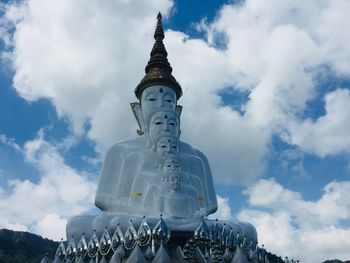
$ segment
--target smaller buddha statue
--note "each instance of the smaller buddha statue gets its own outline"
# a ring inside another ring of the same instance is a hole
[[[180,161],[177,156],[171,155],[163,158],[161,162],[161,169],[163,177],[162,183],[155,184],[150,187],[145,199],[144,204],[147,209],[158,214],[162,213],[164,217],[179,218],[193,218],[203,216],[203,210],[205,209],[200,210],[200,203],[198,199],[199,195],[195,188],[187,184],[183,184]]]

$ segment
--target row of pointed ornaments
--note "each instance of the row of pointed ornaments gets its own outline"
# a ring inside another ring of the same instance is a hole
[[[217,222],[209,227],[203,219],[190,239],[188,239],[183,248],[177,246],[173,253],[169,255],[168,243],[171,237],[171,232],[161,216],[158,222],[152,230],[144,217],[137,232],[131,219],[124,235],[119,224],[111,237],[106,227],[100,240],[94,232],[88,243],[83,233],[77,245],[72,237],[69,241],[67,247],[62,240],[56,251],[55,257],[52,262],[45,256],[40,263],[119,263],[123,262],[128,263],[150,262],[155,263],[169,263],[173,262],[196,263],[219,263],[223,262],[234,263],[270,263],[267,257],[267,253],[263,246],[261,248],[256,244],[246,242],[246,238],[240,236],[232,230],[228,231],[224,224]],[[292,263],[297,261],[286,259],[284,262]]]

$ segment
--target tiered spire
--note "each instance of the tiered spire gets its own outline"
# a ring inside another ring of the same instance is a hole
[[[171,74],[172,70],[172,69],[168,61],[167,56],[168,55],[163,42],[164,37],[164,33],[162,25],[162,17],[160,13],[159,13],[157,17],[157,26],[154,35],[155,42],[151,52],[150,54],[151,56],[149,61],[145,69],[146,73],[147,73],[153,68],[161,68],[170,72]]]
[[[163,42],[164,36],[164,32],[162,24],[162,17],[160,13],[158,13],[157,20],[157,24],[156,29],[154,35],[155,41],[154,45],[150,54],[150,59],[145,69],[146,74],[138,85],[135,90],[135,95],[140,100],[143,90],[150,86],[155,85],[164,85],[168,86],[176,91],[177,99],[182,95],[182,91],[181,87],[172,74],[172,68],[169,63],[167,58],[167,54],[168,55]]]

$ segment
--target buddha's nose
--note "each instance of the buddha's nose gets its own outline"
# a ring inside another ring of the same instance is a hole
[[[171,145],[170,147],[169,145],[166,149],[168,153],[171,153],[172,151]],[[173,166],[172,165],[171,169],[175,168]]]
[[[164,101],[161,97],[158,101],[158,105],[156,106],[160,107],[163,107],[164,105]]]
[[[162,126],[163,131],[169,131],[169,125],[166,123],[164,123],[163,128]]]

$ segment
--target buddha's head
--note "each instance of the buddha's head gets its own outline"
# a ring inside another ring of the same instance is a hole
[[[163,158],[161,165],[162,165],[163,177],[163,182],[168,185],[169,189],[170,190],[179,191],[181,188],[181,180],[182,182],[181,173],[181,163],[178,157],[174,155],[172,155],[167,157]]]
[[[149,120],[149,122],[145,131],[146,131],[149,141],[150,145],[154,147],[156,146],[156,142],[161,138],[159,137],[167,136],[179,138],[181,133],[180,128],[180,119],[178,115],[175,111],[168,110],[168,109],[161,108],[152,114]]]
[[[169,174],[169,180],[168,182],[170,190],[176,191],[180,191],[181,189],[181,177],[179,173],[173,173]]]
[[[159,137],[159,138],[156,142],[154,147],[154,151],[161,156],[166,157],[164,156],[175,155],[177,156],[179,153],[179,149],[180,143],[178,138],[174,136],[170,136],[166,135],[164,136]]]
[[[155,85],[149,87],[142,92],[140,99],[140,103],[135,102],[131,104],[132,109],[140,128],[138,132],[139,135],[144,134],[145,131],[149,129],[150,118],[151,118],[153,114],[161,110],[166,110],[176,112],[178,117],[180,117],[183,106],[177,105],[177,97],[176,93],[173,88],[163,85]]]
[[[156,85],[147,88],[143,91],[141,99],[141,108],[143,119],[147,121],[154,112],[158,111],[159,108],[165,108],[174,111],[176,104],[176,94],[173,89],[163,85]]]
[[[178,157],[174,155],[170,155],[170,156],[163,158],[162,162],[161,166],[162,165],[163,174],[164,174],[167,179],[171,173],[175,173],[179,174],[181,171],[181,163]]]
[[[166,55],[168,55],[163,42],[164,37],[164,33],[162,25],[162,18],[160,14],[157,15],[157,26],[154,34],[155,42],[150,55],[150,59],[145,69],[146,74],[135,89],[135,94],[139,102],[131,103],[132,109],[140,127],[138,134],[143,134],[149,121],[150,116],[160,108],[166,108],[173,111],[181,112],[181,106],[177,106],[177,102],[182,94],[182,89],[180,85],[172,74],[172,69]]]

